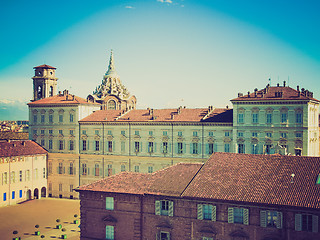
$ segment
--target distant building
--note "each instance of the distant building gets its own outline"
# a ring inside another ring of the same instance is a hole
[[[29,138],[35,141],[48,150],[48,180],[50,188],[49,195],[56,197],[74,198],[78,195],[71,190],[76,186],[87,184],[101,178],[124,171],[145,172],[151,173],[179,162],[205,162],[213,152],[226,152],[260,154],[272,154],[277,153],[290,155],[319,156],[319,101],[313,97],[312,93],[304,89],[294,89],[285,85],[271,86],[267,85],[264,89],[257,90],[247,95],[240,94],[237,98],[231,100],[233,108],[218,108],[211,106],[204,108],[187,108],[182,106],[170,109],[136,109],[136,97],[130,94],[121,82],[119,77],[115,70],[113,53],[111,53],[108,69],[104,76],[101,84],[85,99],[72,95],[66,90],[57,94],[54,85],[56,83],[55,68],[47,65],[35,66],[34,88],[39,90],[34,91],[33,101],[29,103]]]
[[[319,200],[320,192],[320,157],[306,157],[271,155],[259,155],[228,153],[214,153],[205,164],[197,163],[181,163],[150,174],[127,172],[105,178],[90,184],[82,186],[76,190],[80,193],[81,209],[81,239],[150,239],[167,240],[172,239],[231,240],[303,240],[320,239],[319,226],[320,204]]]
[[[0,194],[0,206],[4,206],[11,205],[31,199],[36,199],[47,196],[48,192],[47,187],[47,169],[46,165],[47,159],[47,151],[33,141],[27,140],[17,140],[13,141],[9,140],[10,141],[0,141],[0,171],[1,175]]]

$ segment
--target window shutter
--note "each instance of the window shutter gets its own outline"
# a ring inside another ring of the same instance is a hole
[[[212,206],[212,221],[216,221],[216,206]]]
[[[206,147],[206,152],[204,153],[209,154],[209,144],[207,142]]]
[[[193,152],[193,145],[194,144],[190,143],[190,154],[194,153]]]
[[[65,175],[65,167],[63,167],[63,172]]]
[[[243,210],[244,217],[243,220],[243,224],[248,225],[249,225],[249,209],[245,208]]]
[[[149,146],[149,142],[146,142],[146,147],[148,154],[150,151]]]
[[[160,207],[160,203],[161,205],[160,201],[156,200],[158,201],[155,201],[155,215],[160,215],[161,214]]]
[[[143,143],[139,142],[139,149],[140,147],[139,152],[142,152],[142,144]]]
[[[282,228],[283,218],[282,212],[277,212],[277,219],[276,226],[279,230],[280,229]]]
[[[89,150],[89,140],[87,140],[87,150]]]
[[[161,240],[160,237],[160,233],[156,233],[156,240]]]
[[[90,173],[90,169],[91,168],[87,167],[87,174],[89,177]]]
[[[160,152],[163,153],[163,141],[160,145]]]
[[[197,219],[202,220],[203,220],[203,205],[202,204],[198,204],[197,207]]]
[[[100,176],[104,175],[102,174],[103,172],[103,168],[99,168],[99,176]]]
[[[318,233],[318,216],[314,215],[312,215],[312,232],[314,233]]]
[[[156,146],[157,146],[156,142],[154,142],[154,152],[156,152]]]
[[[114,176],[115,172],[115,169],[112,169],[112,173]]]
[[[112,151],[115,152],[115,141],[112,141]]]
[[[168,143],[168,153],[171,152],[171,143]]]
[[[178,143],[176,143],[175,146],[175,153],[178,154]]]
[[[80,173],[80,175],[83,175],[83,168],[81,166],[79,171]]]
[[[174,212],[173,205],[173,201],[169,201],[169,207],[168,212],[168,216],[173,216],[173,210]]]
[[[186,153],[186,143],[183,143],[183,148],[184,146],[183,150],[183,153]]]
[[[302,215],[300,214],[295,214],[295,230],[297,231],[301,231],[302,229]]]
[[[74,175],[76,175],[76,167],[74,167]]]
[[[217,143],[214,143],[213,148],[214,148],[213,151],[215,152],[219,151],[217,149]]]
[[[233,208],[228,208],[228,223],[234,223],[234,219]]]
[[[260,211],[260,226],[262,227],[266,227],[267,226],[266,219],[266,211]]]

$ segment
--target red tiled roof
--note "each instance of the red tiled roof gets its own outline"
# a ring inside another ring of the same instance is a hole
[[[0,157],[24,156],[40,154],[47,154],[47,151],[35,142],[30,140],[12,140],[10,141],[0,141]]]
[[[320,185],[316,184],[317,179],[320,172],[320,157],[305,157],[273,155],[259,155],[228,153],[213,153],[205,164],[196,163],[192,164],[181,163],[176,165],[151,174],[127,173],[122,173],[79,188],[80,191],[92,191],[115,192],[138,194],[148,194],[183,197],[187,198],[251,203],[314,208],[320,209]]]
[[[96,103],[87,102],[87,100],[80,97],[69,94],[63,95],[64,94],[59,94],[54,96],[45,98],[32,102],[28,103],[29,106],[40,105],[62,104],[67,104],[65,105],[74,104],[93,104],[100,105]]]
[[[290,88],[292,87],[277,86],[275,87],[267,87],[264,89],[249,94],[245,94],[242,96],[231,100],[232,102],[235,101],[257,101],[276,100],[311,100],[320,101],[310,96],[309,94],[308,96],[309,92],[303,92]]]
[[[34,69],[39,68],[43,68],[56,69],[55,67],[50,66],[46,64],[45,64],[38,66],[34,67]]]
[[[267,204],[284,205],[291,206],[315,208],[320,208],[320,186],[315,184],[320,171],[320,158],[316,157],[283,156],[279,155],[257,155],[229,153],[214,153],[205,164],[199,173],[190,184],[182,196],[187,197],[211,199],[236,201]],[[291,175],[294,174],[293,181]]]
[[[180,112],[178,115],[178,109],[155,109],[151,110],[145,109],[138,109],[132,110],[122,114],[120,117],[121,111],[119,110],[103,110],[97,111],[93,113],[87,117],[81,120],[81,122],[93,122],[106,121],[133,122],[143,122],[147,121],[158,122],[198,122],[202,121],[211,122],[232,122],[232,109],[214,109],[207,118],[203,120],[208,113],[208,108],[199,108],[192,109],[184,108],[180,108]],[[119,118],[116,120],[117,116]],[[153,114],[150,112],[153,111]],[[173,118],[170,116],[173,115]]]

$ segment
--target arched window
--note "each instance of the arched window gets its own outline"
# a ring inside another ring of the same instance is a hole
[[[53,96],[53,86],[50,86],[49,92],[49,96]]]
[[[113,109],[115,110],[116,108],[116,102],[114,100],[110,100],[108,103],[108,107],[107,108],[108,110]]]
[[[37,93],[37,97],[38,99],[42,98],[42,86],[38,86]]]

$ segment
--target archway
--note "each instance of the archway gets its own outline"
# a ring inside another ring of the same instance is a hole
[[[34,199],[39,199],[39,191],[36,187],[34,190]]]
[[[32,195],[30,194],[32,194],[30,188],[28,191],[27,189],[26,196],[26,200],[30,200]]]
[[[44,187],[42,187],[41,192],[41,197],[46,197],[46,188]]]

